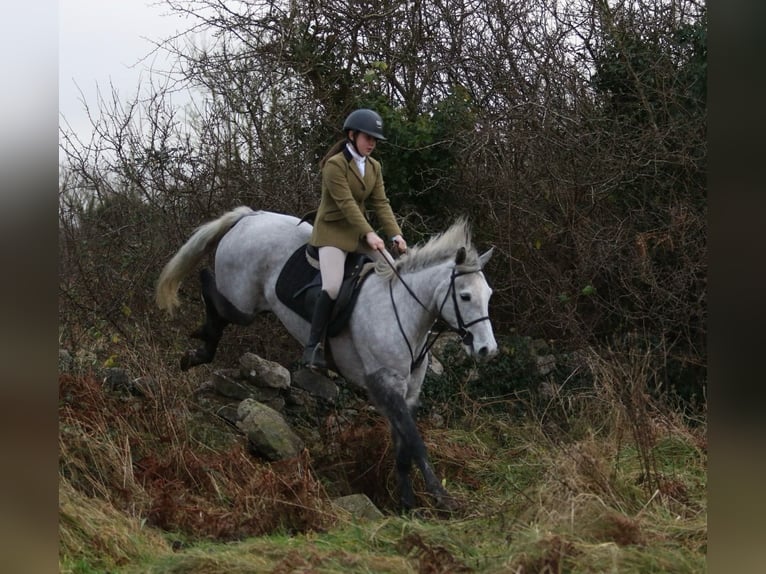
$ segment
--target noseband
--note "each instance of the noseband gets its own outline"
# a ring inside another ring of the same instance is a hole
[[[452,268],[449,287],[439,307],[438,316],[428,333],[433,331],[433,326],[441,319],[447,326],[450,331],[457,333],[464,345],[473,346],[473,334],[467,329],[477,323],[490,320],[489,316],[483,316],[467,323],[463,319],[457,299],[455,284],[456,277],[481,272],[480,268],[458,272],[456,268]],[[416,369],[423,361],[438,338],[445,330],[438,330],[435,337],[429,341],[427,340],[416,357],[402,326],[397,307],[393,295],[393,282],[389,282],[389,289],[390,297],[400,331],[408,347],[412,359],[410,371]],[[457,326],[453,326],[443,317],[443,309],[451,293],[454,311],[457,320]],[[384,255],[384,259],[388,262],[394,272],[409,293],[425,311],[429,311],[403,279],[394,265]]]

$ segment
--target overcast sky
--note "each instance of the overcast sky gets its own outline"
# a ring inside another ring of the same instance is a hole
[[[86,101],[93,111],[97,111],[97,86],[107,99],[111,94],[110,82],[118,91],[122,102],[135,96],[139,84],[148,86],[150,67],[165,68],[166,64],[161,55],[142,60],[153,50],[152,40],[159,41],[187,28],[189,21],[176,15],[170,16],[167,8],[151,0],[59,0],[59,121],[64,126],[64,119],[87,143],[91,129],[83,108],[82,99]],[[180,98],[173,97],[174,106]]]

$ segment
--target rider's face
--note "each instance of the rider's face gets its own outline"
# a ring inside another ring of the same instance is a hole
[[[361,155],[366,156],[370,155],[376,146],[377,140],[376,138],[367,134],[363,132],[357,132],[355,142],[357,150]]]

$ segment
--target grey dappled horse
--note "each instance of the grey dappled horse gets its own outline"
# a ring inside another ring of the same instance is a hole
[[[498,351],[488,314],[488,304],[492,292],[482,271],[493,250],[480,255],[472,244],[468,223],[462,218],[445,231],[424,244],[413,247],[395,263],[396,272],[381,259],[363,285],[347,327],[327,342],[340,376],[364,388],[373,404],[389,421],[394,442],[401,503],[406,510],[414,507],[415,499],[409,474],[414,461],[424,477],[425,486],[440,508],[453,509],[456,503],[443,487],[428,462],[426,450],[413,416],[428,365],[429,331],[440,318],[459,334],[466,353],[479,359],[488,359]],[[277,298],[274,287],[284,263],[310,237],[312,226],[292,216],[239,207],[199,227],[162,270],[156,289],[157,306],[170,312],[179,305],[177,293],[181,282],[217,244],[214,275],[205,269],[200,273],[207,320],[192,336],[203,340],[203,346],[184,355],[182,369],[212,361],[223,330],[229,324],[249,325],[258,313],[273,312],[296,340],[305,345],[311,325]]]

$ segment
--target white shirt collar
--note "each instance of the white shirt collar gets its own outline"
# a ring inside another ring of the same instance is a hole
[[[362,176],[364,176],[365,173],[366,157],[361,155],[357,153],[352,144],[348,143],[347,142],[346,146],[353,158],[357,165]]]

